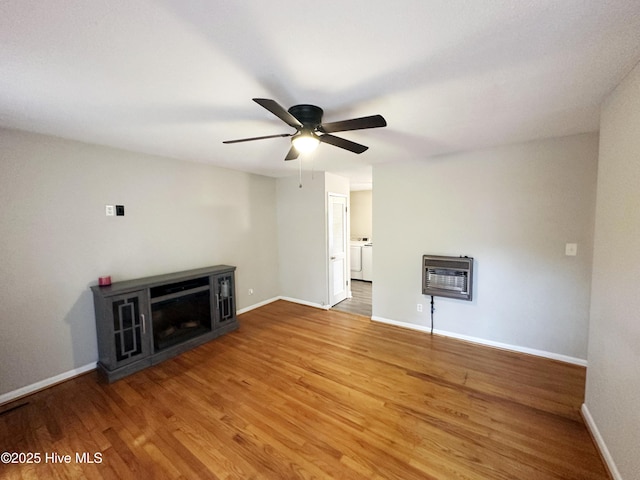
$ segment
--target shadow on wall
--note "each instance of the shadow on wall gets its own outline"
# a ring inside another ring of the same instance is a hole
[[[81,293],[65,317],[65,321],[69,326],[71,339],[73,362],[73,368],[76,369],[87,365],[96,362],[98,358],[97,347],[97,338],[92,294],[89,287],[94,283],[85,284],[85,288]]]

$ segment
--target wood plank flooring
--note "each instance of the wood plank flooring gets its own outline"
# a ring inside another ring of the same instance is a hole
[[[356,315],[319,309],[278,301],[242,315],[239,330],[163,363],[109,385],[98,382],[96,373],[86,374],[0,408],[0,451],[40,453],[40,464],[0,464],[0,478],[183,479],[341,478],[346,479],[558,479],[593,480],[609,478],[578,411],[583,399],[585,368],[475,345],[377,323]],[[45,453],[72,456],[70,463],[45,462]],[[79,463],[74,455],[85,452],[101,463]]]
[[[370,318],[372,314],[372,282],[351,279],[351,284],[352,298],[346,299],[332,307],[332,309],[345,312],[366,316]]]

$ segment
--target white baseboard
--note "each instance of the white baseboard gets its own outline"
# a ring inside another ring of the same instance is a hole
[[[293,298],[289,297],[280,296],[279,299],[308,306],[325,310],[330,310],[331,306],[307,301]]]
[[[324,305],[294,298],[282,296],[278,296],[266,300],[252,305],[244,308],[237,311],[237,315],[245,313],[273,302],[280,300],[291,302],[325,310],[329,310],[331,307],[327,305]]]
[[[18,389],[4,394],[0,395],[0,405],[13,401],[19,398],[33,393],[56,384],[87,372],[96,369],[97,362],[93,362],[83,366],[60,374],[55,376]]]
[[[469,342],[506,350],[538,356],[586,367],[587,365],[587,360],[546,351],[517,346],[470,336],[434,329],[433,333],[444,336],[463,340]],[[420,331],[430,333],[430,328],[425,326],[406,322],[401,322],[372,315],[371,319],[375,321]]]
[[[252,305],[239,310],[235,314],[240,315],[247,312],[263,306],[278,300],[282,297],[274,297],[269,299],[268,299]]]
[[[277,296],[260,302],[244,308],[237,311],[237,316],[242,314],[279,300],[282,300],[290,302],[304,305],[325,310],[329,310],[331,308],[330,306],[298,299],[290,297],[282,296]]]
[[[587,406],[583,403],[581,408],[581,412],[587,426],[606,464],[608,469],[614,480],[623,480],[601,434],[592,416],[589,411]]]

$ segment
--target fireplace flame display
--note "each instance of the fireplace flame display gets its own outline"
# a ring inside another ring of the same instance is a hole
[[[211,314],[211,302],[208,277],[151,288],[152,315],[154,338],[154,350],[162,350],[182,342],[189,338],[193,338],[212,329]]]

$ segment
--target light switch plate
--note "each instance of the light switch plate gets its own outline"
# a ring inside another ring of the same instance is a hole
[[[568,256],[576,256],[577,254],[577,244],[575,243],[566,243],[565,248],[565,255]]]

